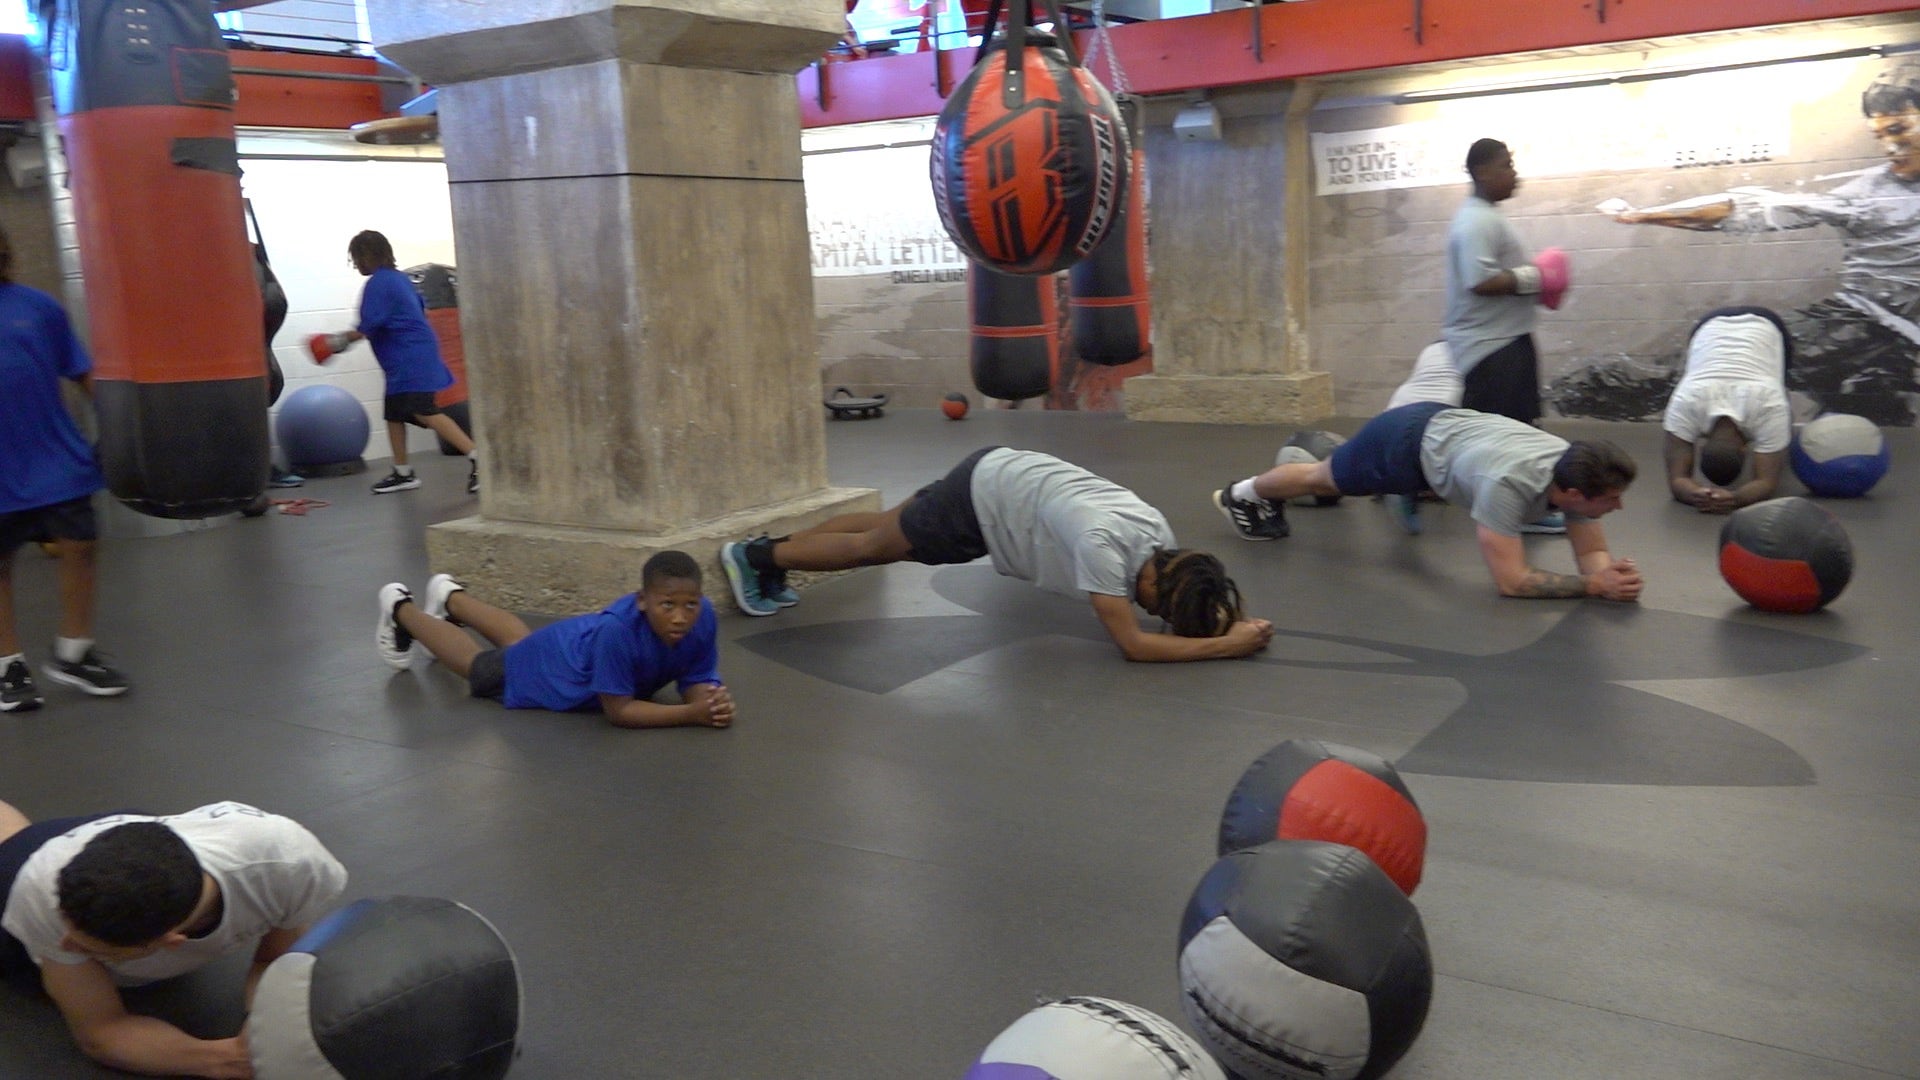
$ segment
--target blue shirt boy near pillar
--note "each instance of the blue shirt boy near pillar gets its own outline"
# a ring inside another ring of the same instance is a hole
[[[686,552],[670,550],[654,554],[641,569],[641,590],[615,600],[600,611],[565,619],[535,631],[516,615],[473,597],[458,581],[443,573],[430,579],[418,604],[407,586],[395,581],[379,589],[376,646],[383,660],[398,670],[408,670],[416,641],[451,672],[466,678],[471,696],[500,700],[506,707],[563,711],[598,708],[614,726],[630,728],[681,726],[729,727],[735,707],[717,672],[717,620],[711,603],[701,594],[702,570]],[[651,700],[669,683],[676,683],[682,701],[676,704]]]
[[[672,681],[683,695],[692,685],[720,683],[717,671],[717,618],[711,603],[702,596],[693,629],[675,643],[666,642],[649,624],[637,601],[638,594],[627,594],[595,614],[578,616],[545,626],[505,650],[506,679],[502,702],[506,707],[567,711],[596,706],[600,694],[648,699]]]
[[[423,300],[406,274],[391,266],[380,266],[371,272],[363,289],[359,311],[359,332],[366,338],[385,376],[387,396],[405,393],[434,393],[453,384],[453,376],[441,357],[438,339],[427,319]]]

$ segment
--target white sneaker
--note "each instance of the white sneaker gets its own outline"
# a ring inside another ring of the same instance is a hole
[[[459,625],[458,621],[451,618],[448,612],[448,601],[453,593],[464,590],[464,586],[450,575],[442,573],[431,577],[425,586],[422,609],[425,614]]]
[[[409,667],[413,638],[394,618],[394,609],[400,602],[412,600],[412,594],[403,583],[393,582],[381,587],[378,594],[379,613],[376,628],[376,647],[383,661],[397,670],[405,670]]]

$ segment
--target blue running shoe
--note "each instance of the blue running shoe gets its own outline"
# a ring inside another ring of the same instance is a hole
[[[1527,534],[1536,534],[1557,535],[1566,533],[1566,526],[1564,514],[1558,510],[1554,510],[1534,521],[1523,524],[1521,531]]]
[[[1423,530],[1418,499],[1414,496],[1395,494],[1390,494],[1385,497],[1401,526],[1408,535],[1420,535]]]
[[[730,542],[723,545],[720,552],[720,560],[740,609],[750,616],[768,616],[778,613],[780,606],[762,593],[760,573],[747,560],[745,543]]]

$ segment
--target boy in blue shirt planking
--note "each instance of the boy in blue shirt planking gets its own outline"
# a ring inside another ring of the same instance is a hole
[[[390,583],[380,588],[376,644],[385,662],[402,671],[409,666],[412,645],[417,642],[451,670],[467,679],[472,696],[499,699],[506,707],[570,711],[597,706],[615,726],[630,728],[682,726],[728,727],[734,718],[734,703],[717,673],[717,621],[712,605],[701,595],[701,568],[687,553],[669,550],[654,554],[643,567],[641,591],[620,598],[599,612],[567,619],[533,631],[517,616],[473,598],[451,575],[437,574],[427,583],[424,602],[417,605],[404,583]],[[660,704],[649,699],[670,681],[677,681],[682,704]],[[473,629],[495,647],[484,650],[462,627]]]
[[[474,442],[435,403],[435,394],[455,381],[439,353],[439,343],[425,314],[424,301],[407,276],[398,270],[390,241],[378,231],[366,230],[351,238],[348,255],[356,270],[368,279],[360,300],[358,328],[330,335],[329,347],[337,354],[358,340],[367,340],[386,378],[383,408],[394,465],[391,474],[371,486],[374,493],[389,493],[419,488],[421,482],[409,463],[405,428],[409,423],[430,430],[471,461],[467,488],[470,494],[478,491],[477,460],[473,459]]]

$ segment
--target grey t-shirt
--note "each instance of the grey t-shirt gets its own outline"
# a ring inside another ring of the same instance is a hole
[[[1520,535],[1522,525],[1543,517],[1551,508],[1547,498],[1554,467],[1569,447],[1569,442],[1514,419],[1465,409],[1449,409],[1436,413],[1429,422],[1421,442],[1421,468],[1431,488],[1449,503],[1467,505],[1475,522],[1507,537]],[[1567,521],[1589,520],[1568,513]]]
[[[1462,375],[1507,343],[1532,332],[1537,321],[1533,296],[1520,295],[1479,296],[1471,288],[1506,269],[1528,264],[1532,260],[1509,221],[1489,201],[1471,194],[1452,219],[1448,236],[1447,290],[1448,306],[1442,334]]]
[[[1139,571],[1156,550],[1175,547],[1175,539],[1163,515],[1129,490],[1073,464],[1040,452],[1001,448],[986,454],[974,468],[971,490],[975,510],[996,572],[1062,595],[1081,596],[1089,593],[1132,598]]]

